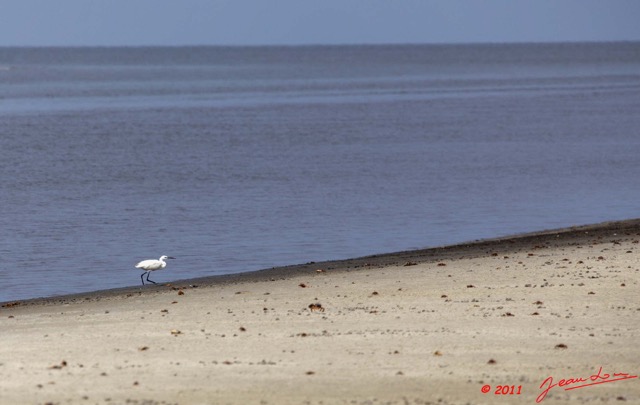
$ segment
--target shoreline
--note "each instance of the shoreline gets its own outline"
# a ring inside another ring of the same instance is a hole
[[[640,347],[640,306],[636,300],[640,281],[640,219],[530,233],[451,246],[329,262],[296,265],[248,273],[188,280],[144,288],[137,287],[23,301],[0,307],[0,329],[4,340],[0,350],[0,404],[250,404],[362,405],[540,403],[547,404],[640,403]]]
[[[435,247],[369,255],[355,258],[304,263],[254,270],[246,272],[175,280],[157,285],[137,286],[131,286],[46,297],[37,297],[18,300],[0,301],[0,308],[10,305],[52,305],[106,297],[115,297],[133,293],[150,293],[157,292],[167,287],[182,288],[192,285],[206,286],[231,284],[235,283],[268,281],[274,278],[288,278],[321,268],[337,271],[348,271],[370,267],[383,267],[406,264],[408,262],[424,263],[460,253],[506,244],[542,242],[559,238],[587,238],[613,232],[640,232],[640,218],[612,221],[516,234],[512,235],[477,240]]]

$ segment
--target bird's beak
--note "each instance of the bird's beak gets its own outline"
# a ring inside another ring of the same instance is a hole
[[[175,257],[166,257],[169,259],[175,259]]]

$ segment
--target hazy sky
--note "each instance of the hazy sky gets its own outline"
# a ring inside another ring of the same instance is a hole
[[[0,0],[0,46],[27,45],[216,45],[386,43],[516,42],[640,40],[640,0],[352,0]]]

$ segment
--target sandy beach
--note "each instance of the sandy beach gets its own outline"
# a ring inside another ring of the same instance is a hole
[[[639,347],[640,305],[638,301],[640,219],[537,233],[426,250],[381,255],[343,261],[306,264],[237,275],[2,304],[0,311],[0,404],[509,404],[640,403],[640,351]],[[132,284],[139,280],[139,274],[132,270]]]

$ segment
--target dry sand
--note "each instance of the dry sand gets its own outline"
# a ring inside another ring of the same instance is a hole
[[[573,378],[550,389],[542,403],[640,403],[640,378],[626,378],[640,374],[639,337],[640,304],[638,300],[640,220],[632,220],[419,251],[376,256],[346,261],[308,264],[239,275],[174,283],[4,304],[0,311],[0,404],[484,404],[534,404],[552,377],[554,383]],[[496,395],[499,386],[507,386],[508,395]],[[138,280],[138,273],[132,272],[132,283]],[[315,311],[308,305],[321,304]]]

